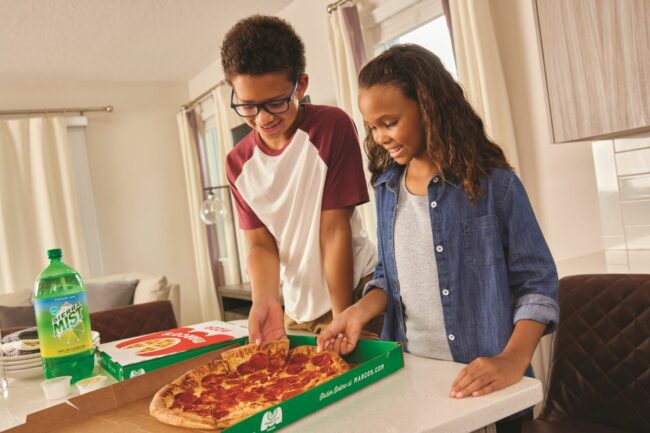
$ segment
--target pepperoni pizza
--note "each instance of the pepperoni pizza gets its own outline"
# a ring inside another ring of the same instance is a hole
[[[176,426],[206,429],[224,429],[257,412],[297,395],[349,370],[348,364],[335,352],[326,350],[318,353],[315,346],[298,346],[290,350],[288,339],[269,343],[259,348],[253,344],[246,345],[224,352],[221,360],[215,360],[189,371],[158,391],[150,404],[150,414],[160,421]]]

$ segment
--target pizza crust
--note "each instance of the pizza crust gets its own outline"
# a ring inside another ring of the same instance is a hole
[[[199,429],[216,429],[217,425],[206,422],[206,420],[199,417],[191,417],[189,413],[185,413],[180,409],[170,407],[174,402],[174,396],[179,393],[173,391],[185,391],[180,386],[172,383],[165,386],[156,393],[150,404],[150,415],[164,423],[180,427]]]

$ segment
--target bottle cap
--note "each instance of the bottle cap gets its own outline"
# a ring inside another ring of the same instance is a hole
[[[62,256],[62,250],[59,248],[55,248],[57,249],[50,249],[47,251],[48,257],[48,259],[60,259]]]

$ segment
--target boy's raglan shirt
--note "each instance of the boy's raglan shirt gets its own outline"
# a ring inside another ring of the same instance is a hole
[[[338,108],[308,104],[302,106],[302,119],[291,141],[281,150],[270,149],[264,144],[256,131],[251,131],[227,156],[227,175],[237,207],[240,227],[245,230],[266,227],[276,240],[280,259],[280,274],[286,314],[299,323],[316,319],[331,309],[328,286],[322,264],[320,248],[320,220],[322,211],[359,205],[369,201],[359,144],[353,123],[347,114]],[[373,272],[376,260],[375,250],[363,231],[357,209],[351,217],[352,243],[354,263],[354,287],[363,276]]]

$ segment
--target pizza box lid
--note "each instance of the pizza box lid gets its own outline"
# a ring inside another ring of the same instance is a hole
[[[161,423],[149,415],[149,405],[154,394],[163,386],[191,369],[220,357],[222,352],[244,342],[240,339],[210,352],[157,370],[145,375],[121,382],[72,398],[65,402],[34,413],[27,416],[26,423],[6,431],[7,433],[40,432],[61,432],[71,433],[92,431],[96,433],[122,431],[161,432],[189,432],[186,428],[176,427]],[[245,419],[223,431],[229,433],[258,432],[265,433],[275,431],[309,414],[345,397],[374,382],[395,372],[404,366],[401,346],[394,342],[361,340],[356,350],[344,358],[354,366],[351,370],[327,382]],[[307,336],[290,336],[291,346],[307,344],[315,345],[315,338]]]
[[[237,339],[244,338],[248,333],[247,328],[237,325],[219,321],[212,321],[204,323],[163,331],[136,337],[102,344],[98,348],[99,364],[117,380],[125,380],[213,350],[224,345],[233,343]]]

